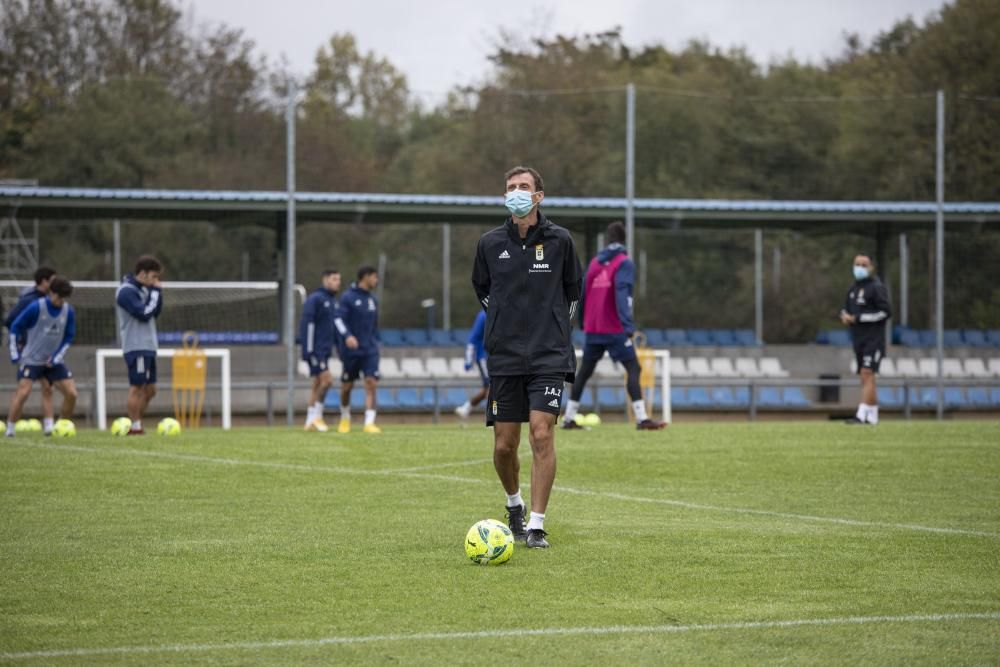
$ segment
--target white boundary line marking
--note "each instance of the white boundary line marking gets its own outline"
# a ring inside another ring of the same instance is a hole
[[[707,632],[797,628],[809,626],[837,626],[885,623],[938,623],[969,620],[1000,621],[1000,612],[979,613],[921,614],[894,616],[854,616],[834,618],[731,622],[727,623],[676,625],[581,627],[439,632],[428,632],[405,634],[338,636],[310,639],[194,644],[172,644],[152,646],[129,646],[94,648],[60,649],[0,654],[1,660],[22,660],[40,658],[149,654],[156,653],[182,653],[224,650],[250,650],[317,647],[335,645],[350,645],[385,642],[438,641],[549,636],[597,636],[639,634],[676,634],[692,632]]]
[[[123,454],[226,465],[259,467],[306,472],[324,472],[347,475],[401,477],[478,484],[486,484],[487,480],[450,475],[404,470],[368,470],[351,468],[223,458],[161,451],[140,450],[127,448],[99,448],[38,443],[23,443],[15,441],[11,444],[34,448],[104,454]],[[832,524],[947,534],[964,535],[1000,539],[1000,534],[979,530],[929,526],[919,524],[884,522],[801,514],[697,503],[675,500],[633,496],[618,493],[571,488],[556,485],[553,490],[576,495],[605,498],[627,502],[654,504],[706,511],[763,516]]]
[[[414,472],[439,469],[449,467],[456,467],[477,465],[494,462],[492,457],[490,458],[483,458],[458,462],[433,464],[429,465],[394,469],[383,469],[378,472],[386,474],[395,473]]]

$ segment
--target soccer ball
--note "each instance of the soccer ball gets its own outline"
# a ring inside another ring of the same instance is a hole
[[[42,432],[42,425],[40,421],[36,418],[32,418],[25,421],[24,431],[28,432]]]
[[[598,414],[594,413],[588,413],[584,418],[583,425],[591,427],[598,426],[601,424],[601,418]]]
[[[513,534],[506,525],[496,520],[488,519],[478,522],[471,527],[466,535],[465,546],[466,555],[475,563],[482,565],[499,565],[505,563],[511,558],[514,548]]]
[[[176,419],[167,417],[160,421],[157,427],[157,434],[164,436],[175,436],[180,434],[181,430],[181,425]]]
[[[52,434],[58,437],[76,437],[76,428],[74,423],[68,419],[59,419],[54,423]]]
[[[24,433],[29,431],[30,429],[27,419],[20,419],[15,422],[15,433]]]
[[[585,414],[579,413],[575,415],[574,420],[575,423],[580,426],[586,426],[586,419]]]
[[[112,423],[110,431],[115,436],[125,436],[131,428],[132,422],[128,417],[121,417],[114,420]]]

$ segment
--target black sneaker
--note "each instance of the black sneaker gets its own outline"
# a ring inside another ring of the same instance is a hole
[[[541,529],[532,529],[527,531],[527,535],[526,546],[529,548],[547,548],[550,546],[546,539],[547,533]]]
[[[584,426],[579,424],[573,420],[564,420],[562,424],[562,428],[568,430],[590,430]]]
[[[515,541],[525,541],[527,537],[525,518],[525,505],[517,505],[519,506],[506,507],[506,514],[508,521],[508,525],[514,537]]]
[[[859,417],[855,416],[851,418],[844,421],[844,425],[863,425],[867,424],[867,422],[858,418]]]
[[[661,422],[650,419],[646,419],[637,423],[636,426],[637,430],[660,430],[666,427],[668,425],[664,422]]]

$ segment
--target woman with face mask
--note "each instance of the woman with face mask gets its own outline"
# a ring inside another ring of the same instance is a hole
[[[840,312],[840,319],[843,324],[850,326],[857,363],[857,371],[861,380],[861,399],[855,416],[845,422],[852,425],[863,424],[877,424],[879,419],[877,398],[876,379],[880,364],[885,355],[886,339],[886,322],[892,315],[887,289],[874,273],[874,265],[869,255],[859,254],[854,258],[853,269],[854,282],[848,292],[844,307]]]

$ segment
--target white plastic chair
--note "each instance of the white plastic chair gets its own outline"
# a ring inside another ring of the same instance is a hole
[[[736,359],[735,364],[735,369],[740,376],[751,378],[761,377],[763,375],[757,363],[757,360],[753,358],[741,357]]]
[[[398,360],[393,357],[385,357],[380,359],[379,368],[380,375],[384,378],[401,378],[405,376],[400,367]],[[335,374],[339,375],[340,373]]]
[[[418,358],[405,358],[401,360],[400,368],[406,378],[428,378],[429,374],[426,370],[422,359]]]
[[[964,360],[965,373],[968,377],[979,378],[988,378],[993,375],[987,367],[983,359],[979,358],[968,358]]]
[[[691,376],[696,377],[713,377],[714,374],[707,359],[703,357],[691,357],[687,359],[687,365]]]
[[[920,377],[921,373],[919,368],[915,359],[908,357],[903,357],[896,360],[896,372],[899,377],[905,377],[909,378],[914,377]]]
[[[740,376],[736,370],[733,365],[732,359],[728,357],[713,357],[710,361],[710,366],[714,374],[718,377],[732,378]]]
[[[678,378],[686,378],[691,376],[684,358],[670,356],[670,376]]]
[[[782,368],[779,359],[772,357],[765,357],[760,360],[760,368],[762,373],[768,377],[781,378],[788,377],[789,375],[788,371]]]
[[[432,377],[437,378],[442,378],[451,377],[451,371],[445,358],[439,357],[431,357],[427,359],[425,364],[427,373]]]

